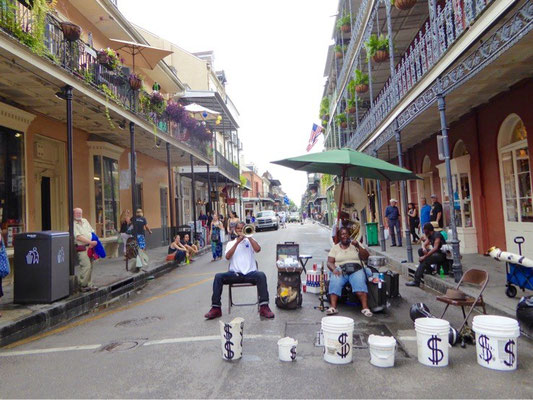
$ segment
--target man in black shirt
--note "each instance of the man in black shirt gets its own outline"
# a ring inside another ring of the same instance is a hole
[[[406,286],[419,286],[424,272],[431,272],[431,265],[434,264],[438,266],[442,265],[446,260],[446,254],[441,249],[442,245],[446,243],[445,239],[440,232],[436,232],[432,224],[427,222],[423,227],[424,234],[427,239],[426,240],[418,251],[420,263],[415,273],[414,281],[408,282],[407,281]]]
[[[435,221],[437,222],[439,227],[443,229],[443,209],[441,203],[438,202],[437,198],[438,197],[434,194],[431,195],[432,205],[430,215],[430,221]]]

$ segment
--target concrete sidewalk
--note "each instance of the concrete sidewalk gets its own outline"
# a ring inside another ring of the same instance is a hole
[[[4,295],[0,300],[0,347],[30,336],[86,313],[93,309],[142,286],[148,281],[168,272],[179,265],[165,261],[168,247],[166,246],[145,251],[149,257],[149,265],[136,273],[126,271],[124,258],[101,259],[94,263],[92,275],[93,284],[98,287],[97,291],[76,294],[50,304],[13,304],[13,285],[4,287]],[[201,249],[197,257],[211,250],[210,244]],[[129,267],[135,267],[135,260],[130,260]]]

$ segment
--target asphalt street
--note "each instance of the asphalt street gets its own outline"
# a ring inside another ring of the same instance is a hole
[[[372,398],[531,398],[533,394],[531,374],[533,347],[528,340],[519,337],[518,370],[514,372],[496,372],[477,365],[475,347],[470,345],[464,350],[459,346],[450,349],[450,366],[442,368],[425,367],[417,361],[416,336],[408,307],[415,302],[425,302],[436,315],[444,308],[435,301],[435,293],[401,285],[401,297],[392,300],[388,312],[365,318],[358,307],[340,306],[340,314],[355,319],[354,363],[338,366],[323,362],[322,349],[313,345],[323,314],[314,308],[318,303],[316,295],[305,293],[302,309],[292,311],[276,309],[274,302],[276,283],[275,244],[290,240],[300,244],[300,252],[314,255],[308,266],[325,261],[330,244],[327,230],[315,224],[289,224],[287,229],[255,234],[263,249],[257,256],[259,268],[267,274],[272,308],[276,315],[275,320],[260,320],[256,307],[237,307],[228,315],[226,289],[223,294],[223,321],[228,322],[236,316],[244,317],[244,354],[242,360],[230,362],[222,360],[218,320],[205,321],[203,315],[209,310],[213,275],[228,268],[227,260],[212,262],[210,254],[148,283],[145,287],[129,296],[60,327],[0,350],[0,398]],[[395,368],[383,369],[370,365],[366,337],[371,333],[395,335],[400,344],[397,350]],[[287,335],[299,340],[297,362],[285,363],[278,361],[277,340]],[[235,292],[236,301],[255,300],[255,288],[242,288]],[[447,315],[454,326],[461,322],[460,310],[450,310]]]

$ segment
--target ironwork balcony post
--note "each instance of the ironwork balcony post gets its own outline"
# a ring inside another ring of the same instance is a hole
[[[75,274],[75,260],[74,256],[75,252],[74,224],[73,213],[74,208],[73,193],[74,192],[73,185],[73,144],[72,121],[72,86],[66,85],[62,90],[65,96],[66,104],[67,139],[68,167],[67,173],[68,185],[68,210],[69,236],[70,240],[69,263],[69,272],[71,283],[70,288],[71,295],[74,290]]]
[[[429,14],[430,27],[432,35],[431,36],[433,60],[437,60],[439,55],[438,36],[437,28],[436,13],[436,0],[428,0]]]
[[[440,115],[441,129],[445,160],[447,185],[450,208],[452,211],[450,221],[450,225],[452,233],[452,238],[450,242],[452,246],[453,262],[453,273],[455,282],[459,282],[463,274],[460,256],[460,246],[457,233],[457,228],[455,218],[453,211],[454,194],[453,187],[451,168],[449,144],[447,124],[445,112],[446,107],[445,102],[445,98],[442,92],[442,85],[439,77],[438,84],[439,92],[437,95],[438,108]]]
[[[367,223],[366,210],[367,206],[361,210],[361,215],[359,216],[360,220],[360,228],[363,233],[364,241],[368,246],[368,239],[366,233],[366,221]],[[359,182],[362,188],[364,189],[364,179],[360,177]]]
[[[390,71],[391,83],[393,87],[393,94],[395,102],[400,98],[397,94],[397,87],[395,84],[396,80],[395,79],[395,70],[394,49],[392,37],[391,9],[391,1],[384,1],[386,10],[387,29],[388,33],[389,45],[389,63]]]
[[[373,94],[372,79],[371,60],[369,56],[368,60],[367,65],[368,63],[368,71],[369,87],[370,103],[370,107],[372,110],[373,106]]]
[[[171,162],[170,149],[170,145],[167,141],[166,145],[167,163],[168,181],[169,189],[168,194],[169,198],[170,218],[170,237],[172,241],[173,234],[174,213],[173,194],[173,186]]]
[[[210,167],[209,163],[206,163],[207,169],[207,175],[208,193],[208,209],[212,214],[211,196],[211,191],[210,172]]]
[[[130,131],[130,173],[131,185],[132,207],[132,215],[135,215],[135,211],[138,209],[136,190],[136,165],[135,142],[135,124],[131,121],[129,125]]]
[[[193,156],[191,153],[190,157],[191,173],[192,196],[192,200],[193,206],[192,204],[193,216],[193,226],[194,238],[191,238],[191,241],[193,244],[196,239],[197,235],[196,218],[196,200],[195,185],[195,181]]]
[[[381,187],[380,180],[376,180],[376,186],[378,201],[378,213],[380,232],[380,239],[381,249],[382,251],[386,251],[386,242],[384,234],[383,212],[382,207]],[[374,149],[373,154],[374,152],[374,157],[378,158],[378,153],[377,149]]]
[[[407,201],[408,201],[406,180],[402,180],[400,183],[401,187],[402,214],[402,224],[404,228],[407,254],[407,261],[411,263],[413,260],[413,253],[407,214],[408,212]],[[398,158],[398,162],[399,166],[403,168],[403,160],[401,138],[401,132],[398,125],[398,121],[395,121],[396,128],[395,129],[395,138],[397,146]]]

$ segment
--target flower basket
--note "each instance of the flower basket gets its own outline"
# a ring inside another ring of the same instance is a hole
[[[114,70],[119,66],[120,62],[116,53],[114,50],[107,48],[108,49],[103,49],[97,52],[97,59],[98,63],[102,65],[106,68],[110,70]]]
[[[344,24],[346,25],[342,25],[340,29],[341,29],[341,32],[346,33],[352,32],[351,31],[351,25],[349,24]],[[416,0],[415,1],[416,3]]]
[[[388,60],[389,56],[389,52],[385,50],[376,50],[375,54],[372,57],[373,61],[377,63],[380,63],[385,61]]]
[[[369,85],[365,84],[357,84],[359,85],[355,85],[355,90],[358,94],[362,94],[366,93],[369,89]]]
[[[77,25],[70,22],[61,22],[60,25],[64,36],[67,41],[71,42],[75,41],[79,39],[81,34],[81,27]]]
[[[346,129],[348,125],[347,122],[341,122],[340,125],[342,129]]]
[[[335,55],[337,59],[342,59],[343,57],[343,53],[341,52],[336,52]]]
[[[130,74],[129,79],[129,83],[132,90],[134,91],[138,90],[142,87],[143,81],[138,75],[134,74]]]
[[[349,114],[355,114],[356,112],[356,107],[354,106],[349,108],[347,109],[349,110],[347,110]]]
[[[410,9],[416,4],[417,0],[394,0],[394,5],[397,9],[405,11]]]

